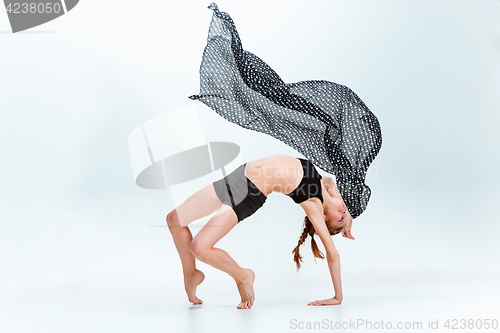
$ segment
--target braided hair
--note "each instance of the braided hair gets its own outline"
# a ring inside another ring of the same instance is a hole
[[[305,215],[304,224],[304,228],[297,245],[292,252],[294,256],[294,260],[297,267],[297,272],[301,266],[300,262],[302,262],[302,257],[299,252],[299,248],[305,241],[308,236],[311,236],[311,246],[314,257],[318,258],[323,259],[325,258],[323,254],[319,249],[314,239],[315,231],[314,227],[309,218]],[[340,233],[344,227],[336,228],[330,227],[327,223],[328,230],[330,235],[334,235]]]

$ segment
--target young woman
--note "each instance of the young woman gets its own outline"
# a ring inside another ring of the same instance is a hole
[[[331,178],[321,176],[312,163],[305,159],[282,155],[273,155],[242,165],[225,177],[197,191],[167,215],[167,223],[182,263],[185,287],[189,300],[195,304],[203,304],[195,295],[196,288],[204,279],[204,274],[195,267],[195,258],[229,274],[236,282],[242,300],[236,308],[245,309],[252,307],[255,298],[253,289],[254,275],[252,270],[240,267],[225,251],[213,246],[217,242],[242,220],[251,215],[264,204],[268,195],[273,192],[279,192],[289,196],[304,209],[306,214],[304,229],[297,246],[293,251],[296,264],[299,270],[301,258],[299,248],[309,234],[312,238],[312,249],[315,257],[324,258],[313,239],[314,233],[319,236],[324,246],[335,293],[334,297],[309,303],[308,305],[339,305],[342,301],[342,294],[339,256],[330,236],[342,232],[344,237],[352,239],[351,230],[352,219],[339,192]],[[198,233],[194,239],[188,227],[189,223],[215,212],[217,212]]]

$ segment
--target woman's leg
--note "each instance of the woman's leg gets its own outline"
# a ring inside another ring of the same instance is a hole
[[[196,297],[196,287],[204,280],[204,274],[200,271],[196,269],[195,263],[195,259],[190,250],[191,242],[193,238],[191,233],[187,225],[198,219],[211,214],[216,211],[221,207],[222,203],[218,198],[212,184],[210,184],[201,189],[186,199],[183,203],[173,210],[167,216],[167,223],[182,263],[185,287],[189,300],[197,305],[203,302]]]
[[[243,309],[250,308],[253,304],[255,298],[253,289],[254,273],[249,269],[245,269],[241,267],[230,257],[228,253],[221,249],[212,247],[238,223],[237,216],[234,211],[230,206],[224,204],[195,237],[191,243],[191,251],[197,259],[229,274],[235,281],[241,296],[241,301],[237,308]]]

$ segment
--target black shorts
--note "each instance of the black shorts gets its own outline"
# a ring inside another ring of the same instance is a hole
[[[216,193],[221,202],[233,208],[238,218],[238,222],[246,218],[251,215],[263,205],[267,198],[257,187],[252,181],[245,176],[245,164],[241,165],[231,173],[222,179],[212,182]]]

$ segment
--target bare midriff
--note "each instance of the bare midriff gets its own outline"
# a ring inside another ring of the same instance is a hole
[[[264,158],[247,163],[245,169],[245,176],[253,182],[266,197],[273,192],[278,192],[287,194],[293,191],[300,183],[303,176],[302,163],[295,157],[284,155],[272,155]]]

